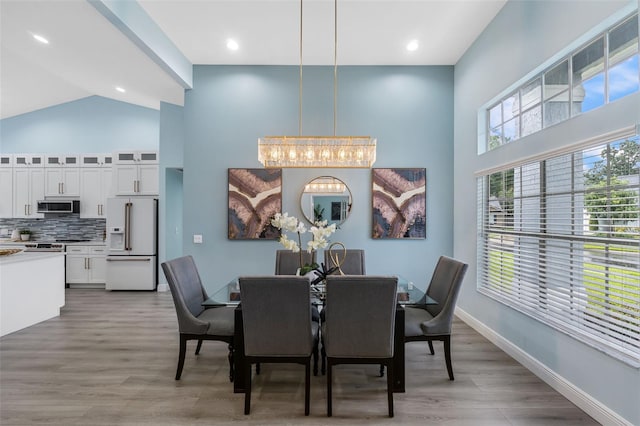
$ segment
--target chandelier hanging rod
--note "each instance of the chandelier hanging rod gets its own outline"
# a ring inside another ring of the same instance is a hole
[[[338,38],[337,33],[337,0],[334,0],[334,58],[333,81],[333,136],[303,136],[302,119],[303,73],[303,0],[300,0],[299,53],[299,108],[298,113],[299,123],[298,136],[268,136],[258,139],[258,158],[265,168],[300,167],[371,168],[376,159],[376,139],[368,136],[337,136],[337,42]]]

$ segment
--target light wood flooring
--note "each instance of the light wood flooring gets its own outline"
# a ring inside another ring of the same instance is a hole
[[[406,394],[395,394],[395,418],[387,418],[385,379],[377,377],[378,366],[338,366],[335,371],[333,418],[326,418],[326,376],[312,377],[310,417],[304,417],[304,372],[301,366],[263,365],[261,374],[253,380],[252,409],[250,416],[243,415],[244,394],[234,394],[228,378],[227,345],[220,342],[204,342],[200,356],[194,356],[195,342],[190,342],[181,381],[174,381],[178,350],[177,321],[170,293],[149,292],[108,292],[101,290],[68,289],[66,305],[59,317],[0,338],[0,425],[188,425],[241,423],[267,425],[285,424],[296,425],[316,424],[357,425],[385,424],[404,425],[591,425],[595,421],[507,355],[459,320],[454,323],[452,353],[455,381],[448,381],[441,342],[435,342],[436,356],[427,355],[427,343],[411,343],[406,346]]]

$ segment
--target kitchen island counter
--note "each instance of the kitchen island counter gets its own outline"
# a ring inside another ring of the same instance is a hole
[[[60,309],[65,303],[65,255],[61,252],[22,252],[0,257],[0,337],[59,315]]]

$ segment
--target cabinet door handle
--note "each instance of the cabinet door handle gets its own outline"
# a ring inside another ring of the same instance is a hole
[[[61,187],[61,194],[64,194],[64,182],[60,183]]]
[[[24,215],[26,216],[28,215],[27,210],[27,206],[29,205],[25,204],[24,207]]]

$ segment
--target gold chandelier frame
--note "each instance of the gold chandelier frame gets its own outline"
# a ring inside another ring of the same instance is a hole
[[[258,139],[258,160],[267,168],[371,168],[376,159],[376,150],[377,140],[368,136],[336,136],[337,120],[337,0],[334,0],[334,94],[333,117],[333,136],[302,136],[302,95],[303,89],[302,52],[303,0],[300,0],[300,26],[299,53],[300,57],[299,74],[299,136],[268,136]]]

